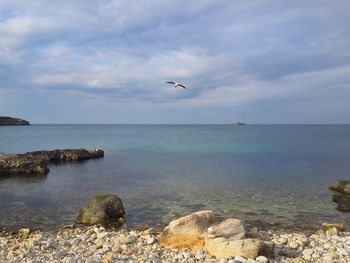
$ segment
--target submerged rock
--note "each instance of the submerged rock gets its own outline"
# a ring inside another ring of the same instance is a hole
[[[0,117],[0,126],[18,126],[25,125],[29,125],[31,124],[27,121],[22,119],[9,117],[1,116]]]
[[[115,195],[107,194],[98,194],[92,197],[89,204],[81,208],[80,212],[76,220],[77,223],[93,225],[94,224],[99,224],[104,225],[115,224],[119,225],[123,224],[125,220],[124,218],[125,212],[121,199]]]
[[[338,194],[334,194],[332,197],[332,201],[336,203],[337,203],[337,205],[336,209],[342,212],[350,212],[350,195]]]
[[[330,185],[329,184],[329,189],[333,191],[334,191],[332,198],[332,201],[338,204],[337,208],[336,209],[342,212],[350,212],[350,181],[335,181],[335,182]]]
[[[78,161],[81,161],[93,158],[99,158],[104,156],[104,151],[97,149],[93,150],[79,149],[63,149],[65,150],[40,151],[28,152],[24,154],[0,154],[0,175],[40,175],[47,174],[49,170],[48,166],[50,162]]]
[[[343,194],[350,195],[350,181],[335,181],[335,182],[330,185],[329,184],[329,189],[340,193]]]

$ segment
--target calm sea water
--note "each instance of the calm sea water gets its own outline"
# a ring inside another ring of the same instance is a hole
[[[0,178],[0,229],[16,229],[22,227],[49,229],[60,225],[73,223],[81,206],[87,203],[92,195],[103,192],[117,194],[123,201],[127,214],[127,226],[163,226],[173,219],[192,212],[204,209],[213,209],[220,217],[233,217],[248,221],[278,221],[283,226],[317,226],[324,222],[338,222],[350,226],[350,215],[336,210],[336,206],[331,200],[331,193],[327,188],[328,184],[337,179],[350,179],[350,126],[249,125],[244,126],[222,125],[34,125],[18,127],[0,127],[0,152],[14,153],[45,149],[49,150],[59,148],[101,148],[105,150],[105,158],[78,163],[50,166],[50,172],[47,176],[22,178],[18,177]]]

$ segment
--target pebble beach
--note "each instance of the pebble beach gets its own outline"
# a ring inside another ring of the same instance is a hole
[[[23,229],[16,233],[0,232],[0,262],[18,262],[33,263],[37,262],[90,263],[126,262],[131,263],[202,262],[238,263],[269,262],[273,263],[282,262],[290,263],[307,262],[318,262],[322,263],[333,262],[350,262],[350,232],[343,232],[339,235],[327,235],[321,230],[312,233],[298,232],[288,232],[280,230],[255,231],[248,233],[259,239],[272,242],[274,246],[274,255],[270,258],[260,256],[255,259],[249,259],[239,256],[232,258],[217,259],[202,251],[194,253],[187,249],[173,250],[166,249],[160,245],[157,239],[158,231],[151,228],[143,231],[129,229],[125,227],[112,229],[95,226],[64,228],[49,232],[34,231],[32,232],[28,229]]]

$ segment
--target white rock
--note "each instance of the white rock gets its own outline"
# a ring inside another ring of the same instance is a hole
[[[299,245],[297,242],[293,241],[289,243],[288,242],[288,246],[293,249],[296,249]]]
[[[195,258],[198,260],[202,260],[205,259],[205,254],[204,256],[203,252],[200,251],[195,254]]]
[[[108,235],[108,233],[106,232],[101,232],[97,234],[97,238],[100,239],[102,239]]]
[[[258,256],[255,260],[260,263],[267,263],[268,261],[268,259],[264,256]]]
[[[320,254],[317,253],[313,253],[312,256],[312,258],[320,258]]]
[[[149,246],[150,245],[154,244],[156,239],[154,238],[156,237],[151,236],[153,237],[148,238],[146,242]]]
[[[215,232],[214,228],[211,226],[207,229],[208,234],[214,234]]]
[[[345,249],[339,249],[338,251],[341,255],[345,256],[349,256],[349,251]]]
[[[288,243],[288,239],[284,237],[282,237],[277,241],[282,244],[287,244]]]
[[[246,263],[247,261],[247,259],[243,257],[239,256],[237,256],[234,258],[237,262],[238,261],[242,263]]]
[[[314,250],[312,249],[305,249],[302,253],[303,257],[305,254],[305,256],[309,255],[310,257],[314,252]]]

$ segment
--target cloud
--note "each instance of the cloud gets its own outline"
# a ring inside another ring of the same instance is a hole
[[[165,1],[153,0],[128,2],[119,0],[93,1],[60,1],[54,4],[47,0],[30,1],[20,0],[14,1],[4,0],[0,2],[0,76],[2,92],[12,90],[11,94],[26,93],[28,98],[39,95],[52,96],[59,94],[74,94],[76,100],[96,99],[127,103],[138,103],[144,105],[195,108],[245,107],[263,100],[303,97],[323,99],[318,94],[342,100],[334,90],[340,89],[347,94],[342,87],[350,82],[347,76],[350,63],[350,18],[347,13],[350,3],[343,1],[319,1],[317,5],[310,2],[300,4],[294,1],[278,1],[266,0],[250,2],[246,1]],[[173,80],[185,83],[190,88],[185,92],[171,88],[163,82]]]
[[[341,100],[345,94],[350,100],[350,92],[346,92],[346,89],[350,89],[350,85],[342,83],[350,83],[350,64],[349,66],[341,67],[330,70],[320,70],[316,71],[289,75],[275,81],[266,82],[260,81],[255,81],[247,79],[242,81],[236,85],[230,86],[221,86],[212,90],[206,90],[198,96],[187,100],[183,100],[180,104],[184,106],[215,106],[219,105],[224,106],[235,106],[250,101],[262,99],[270,99],[274,97],[295,97],[299,97],[300,100],[305,95],[312,100],[316,98],[319,100]],[[344,94],[340,95],[336,90],[343,90]]]

